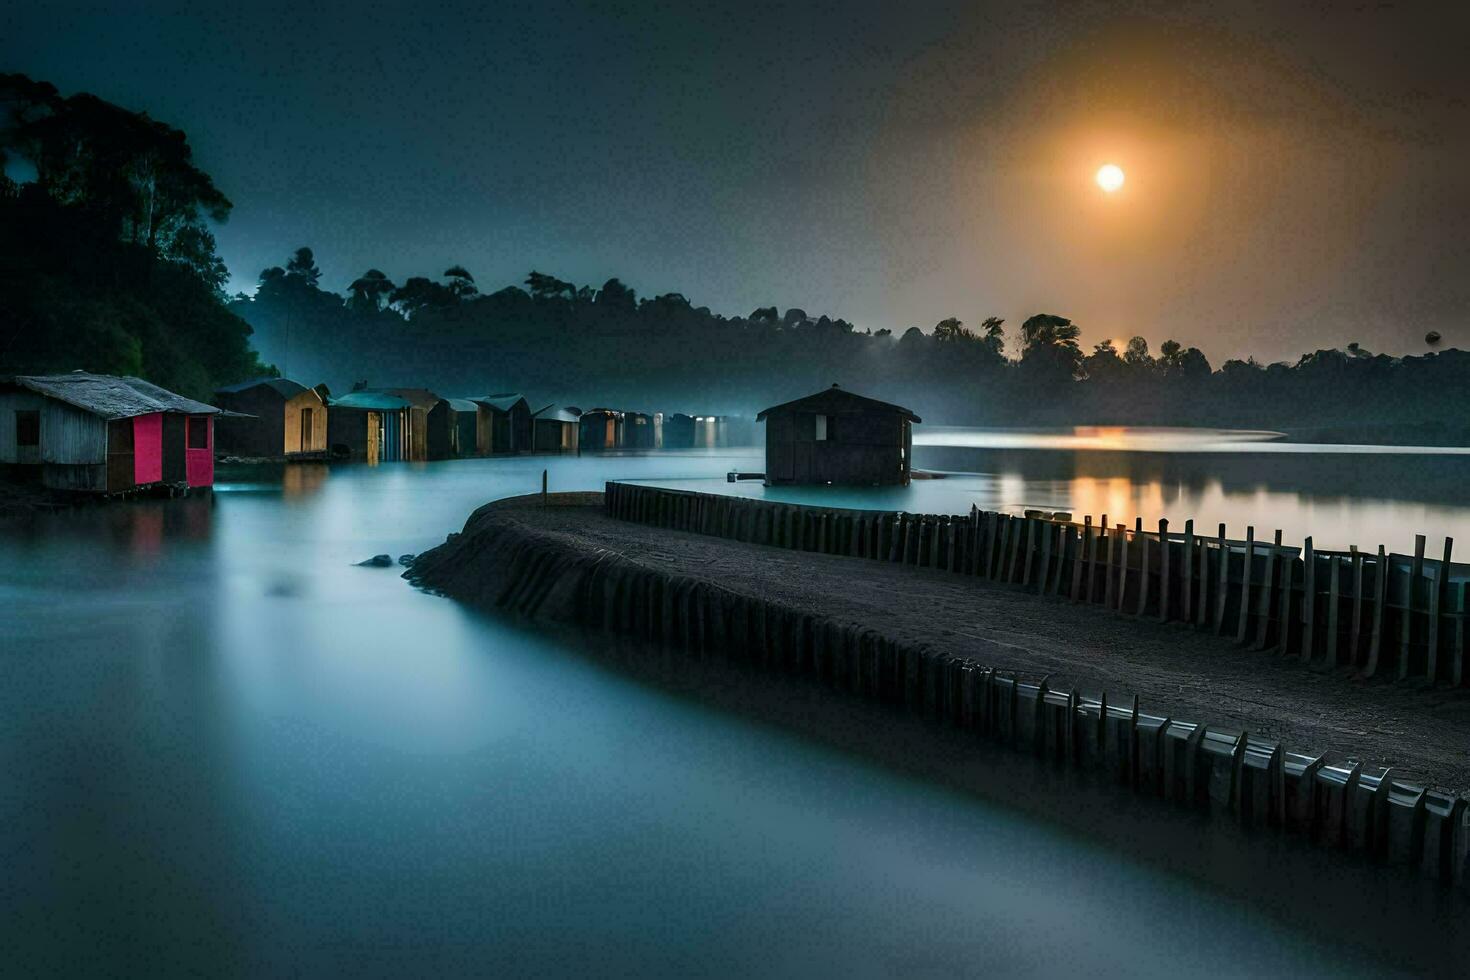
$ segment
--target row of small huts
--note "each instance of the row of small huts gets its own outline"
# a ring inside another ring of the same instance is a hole
[[[217,390],[218,407],[195,401],[137,378],[77,373],[0,378],[0,464],[37,471],[44,486],[118,494],[149,486],[212,487],[215,454],[266,457],[347,456],[375,461],[429,460],[500,453],[597,451],[749,445],[752,433],[744,419],[720,416],[654,415],[601,408],[586,411],[549,405],[535,412],[518,393],[449,400],[422,388],[359,390],[333,399],[324,387],[311,388],[280,378],[259,379]],[[907,484],[912,466],[912,424],[921,421],[912,411],[833,387],[762,411],[756,419],[766,423],[767,483]]]
[[[515,392],[448,399],[424,388],[361,389],[335,397],[322,385],[311,388],[284,378],[260,378],[216,390],[215,402],[228,413],[221,419],[218,439],[219,453],[244,457],[321,456],[361,458],[373,462],[434,460],[522,452],[558,453],[626,449],[691,448],[738,444],[735,439],[749,440],[749,425],[731,417],[650,414],[598,408],[583,412],[579,408],[548,405],[534,411],[525,397]]]

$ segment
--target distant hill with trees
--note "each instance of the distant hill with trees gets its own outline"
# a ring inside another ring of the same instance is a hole
[[[223,296],[227,275],[209,225],[227,219],[232,203],[193,162],[186,135],[166,124],[83,93],[63,98],[52,86],[17,75],[0,75],[0,164],[23,162],[35,176],[19,184],[0,176],[0,372],[86,370],[134,374],[200,398],[216,386],[274,370],[308,384],[429,387],[449,396],[519,390],[538,400],[661,411],[749,412],[836,382],[915,408],[928,422],[1017,426],[1148,424],[1284,429],[1319,438],[1466,442],[1470,433],[1458,410],[1470,385],[1470,354],[1455,350],[1398,359],[1359,348],[1314,351],[1289,365],[1230,359],[1215,369],[1202,352],[1167,339],[1155,351],[1143,337],[1082,348],[1079,325],[1064,316],[1041,312],[1013,325],[993,317],[943,319],[930,330],[861,330],[843,319],[770,305],[741,316],[723,316],[676,293],[641,297],[620,278],[580,285],[541,271],[488,292],[463,265],[400,280],[375,267],[335,290],[324,283],[312,249],[299,247],[259,274],[254,295]]]

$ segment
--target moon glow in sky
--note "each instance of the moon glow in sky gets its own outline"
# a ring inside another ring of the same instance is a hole
[[[1122,169],[1114,164],[1106,164],[1097,171],[1095,179],[1099,187],[1107,193],[1113,193],[1121,187],[1125,180],[1125,175]]]

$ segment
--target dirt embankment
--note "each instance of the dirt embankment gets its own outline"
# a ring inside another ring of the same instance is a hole
[[[1462,792],[1470,788],[1470,697],[1461,692],[1355,681],[1340,672],[1306,668],[1295,659],[1241,649],[1226,639],[1184,627],[1140,620],[935,570],[761,546],[617,521],[602,513],[599,494],[553,495],[545,508],[535,496],[487,504],[472,515],[463,532],[419,558],[407,576],[424,587],[476,604],[515,609],[534,617],[580,622],[579,601],[600,566],[624,562],[655,571],[681,587],[711,588],[776,604],[795,615],[870,629],[891,640],[961,656],[1031,680],[1050,674],[1052,688],[1074,687],[1090,695],[1106,692],[1113,703],[1137,693],[1147,711],[1280,741],[1293,750],[1394,768],[1395,778]]]

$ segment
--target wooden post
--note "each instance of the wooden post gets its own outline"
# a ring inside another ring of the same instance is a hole
[[[1139,547],[1140,565],[1138,597],[1134,616],[1143,616],[1147,605],[1150,589],[1150,550],[1149,541],[1146,535],[1140,532],[1135,536]],[[1167,540],[1161,533],[1159,539],[1165,552],[1167,552]],[[1161,530],[1165,522],[1161,521]]]
[[[1350,556],[1353,578],[1353,597],[1349,638],[1349,665],[1356,667],[1360,644],[1364,578],[1362,556],[1355,545],[1350,545]]]
[[[1274,605],[1276,582],[1276,569],[1282,541],[1282,533],[1278,528],[1274,535],[1273,544],[1266,556],[1265,576],[1261,584],[1258,609],[1258,618],[1256,626],[1256,638],[1254,649],[1264,651],[1268,635],[1271,611]]]
[[[1193,580],[1195,539],[1192,519],[1187,519],[1185,525],[1182,552],[1181,576],[1182,580],[1181,595],[1182,606],[1180,619],[1186,624],[1193,622]],[[1160,592],[1166,597],[1168,593],[1167,576],[1165,573]],[[1163,528],[1167,522],[1161,522],[1161,541],[1164,537]],[[1163,567],[1166,573],[1168,568],[1168,560],[1166,556]],[[1161,609],[1161,621],[1166,618]],[[1167,542],[1165,548],[1167,556]]]
[[[1428,684],[1433,685],[1438,681],[1438,663],[1440,620],[1442,600],[1448,570],[1451,560],[1453,540],[1446,536],[1442,559],[1435,571],[1434,580],[1429,600],[1426,673]]]
[[[1209,552],[1206,539],[1201,537],[1198,543],[1199,556],[1198,561],[1199,577],[1198,586],[1198,595],[1196,605],[1196,627],[1203,628],[1208,625],[1210,612],[1209,601]]]
[[[1280,578],[1277,621],[1278,625],[1278,633],[1276,649],[1281,655],[1289,654],[1292,622],[1292,601],[1294,588],[1296,561],[1282,554],[1279,563],[1279,572]]]
[[[1250,524],[1247,529],[1244,567],[1241,588],[1236,643],[1245,644],[1249,621],[1254,549],[1254,527]]]
[[[1381,641],[1385,607],[1387,603],[1387,594],[1388,560],[1384,545],[1379,545],[1375,577],[1375,598],[1368,661],[1363,672],[1364,677],[1373,677],[1376,671],[1381,651]]]
[[[1114,576],[1113,568],[1115,561],[1117,546],[1116,535],[1109,535],[1106,556],[1106,564],[1104,570],[1104,589],[1103,604],[1109,609],[1113,608]],[[1119,525],[1120,531],[1123,525]]]
[[[1071,596],[1072,602],[1078,602],[1082,597],[1085,591],[1090,598],[1090,579],[1085,575],[1092,535],[1092,518],[1088,514],[1085,518],[1077,553],[1073,565],[1073,574]]]
[[[1007,582],[1015,582],[1019,573],[1023,574],[1024,570],[1022,562],[1023,518],[1012,518],[1013,525],[1007,576]]]
[[[1460,687],[1463,681],[1466,624],[1465,619],[1470,607],[1470,582],[1461,581],[1459,589],[1458,607],[1456,611],[1455,650],[1451,673],[1451,684],[1456,688]]]
[[[1058,524],[1055,528],[1055,535],[1058,545],[1054,572],[1050,587],[1051,594],[1059,595],[1065,569],[1065,560],[1071,535],[1070,525]]]
[[[1410,649],[1415,611],[1415,600],[1419,578],[1422,573],[1425,536],[1418,533],[1415,537],[1415,551],[1408,580],[1400,623],[1400,640],[1399,659],[1397,677],[1401,681],[1407,678],[1409,669]]]
[[[1037,550],[1035,536],[1039,524],[1035,518],[1025,518],[1025,536],[1023,549],[1022,570],[1022,585],[1026,587],[1030,586],[1032,579],[1034,564],[1034,557]]]
[[[1119,540],[1118,549],[1119,553],[1117,599],[1116,610],[1120,612],[1124,609],[1126,602],[1127,587],[1129,539],[1126,525],[1120,523],[1117,527],[1117,532]]]
[[[1223,634],[1226,607],[1228,598],[1229,572],[1229,551],[1225,523],[1220,523],[1218,530],[1218,575],[1216,586],[1215,634]]]
[[[1000,535],[1000,546],[996,564],[996,577],[1008,583],[1007,555],[1010,549],[1010,542],[1013,520],[1007,515],[997,514],[997,520],[1001,522]]]
[[[1327,612],[1327,645],[1325,661],[1329,667],[1335,667],[1338,662],[1339,636],[1340,570],[1341,563],[1339,555],[1333,553],[1328,556],[1330,561],[1329,584],[1329,604]]]
[[[1167,622],[1169,618],[1171,583],[1170,577],[1171,567],[1170,545],[1168,535],[1168,520],[1161,518],[1158,524],[1158,537],[1160,549],[1159,594],[1159,622]],[[1186,535],[1192,527],[1192,521],[1186,521]],[[1188,561],[1187,555],[1184,561],[1187,569]],[[1140,615],[1143,611],[1142,601],[1140,607]]]
[[[1050,578],[1052,551],[1052,542],[1054,535],[1054,528],[1050,522],[1039,523],[1041,534],[1041,559],[1036,591],[1040,594],[1045,594]]]
[[[1316,606],[1315,565],[1315,556],[1312,536],[1307,536],[1304,541],[1303,553],[1304,563],[1302,612],[1302,648],[1300,652],[1300,660],[1304,663],[1309,663],[1315,652],[1315,635],[1314,631]]]

